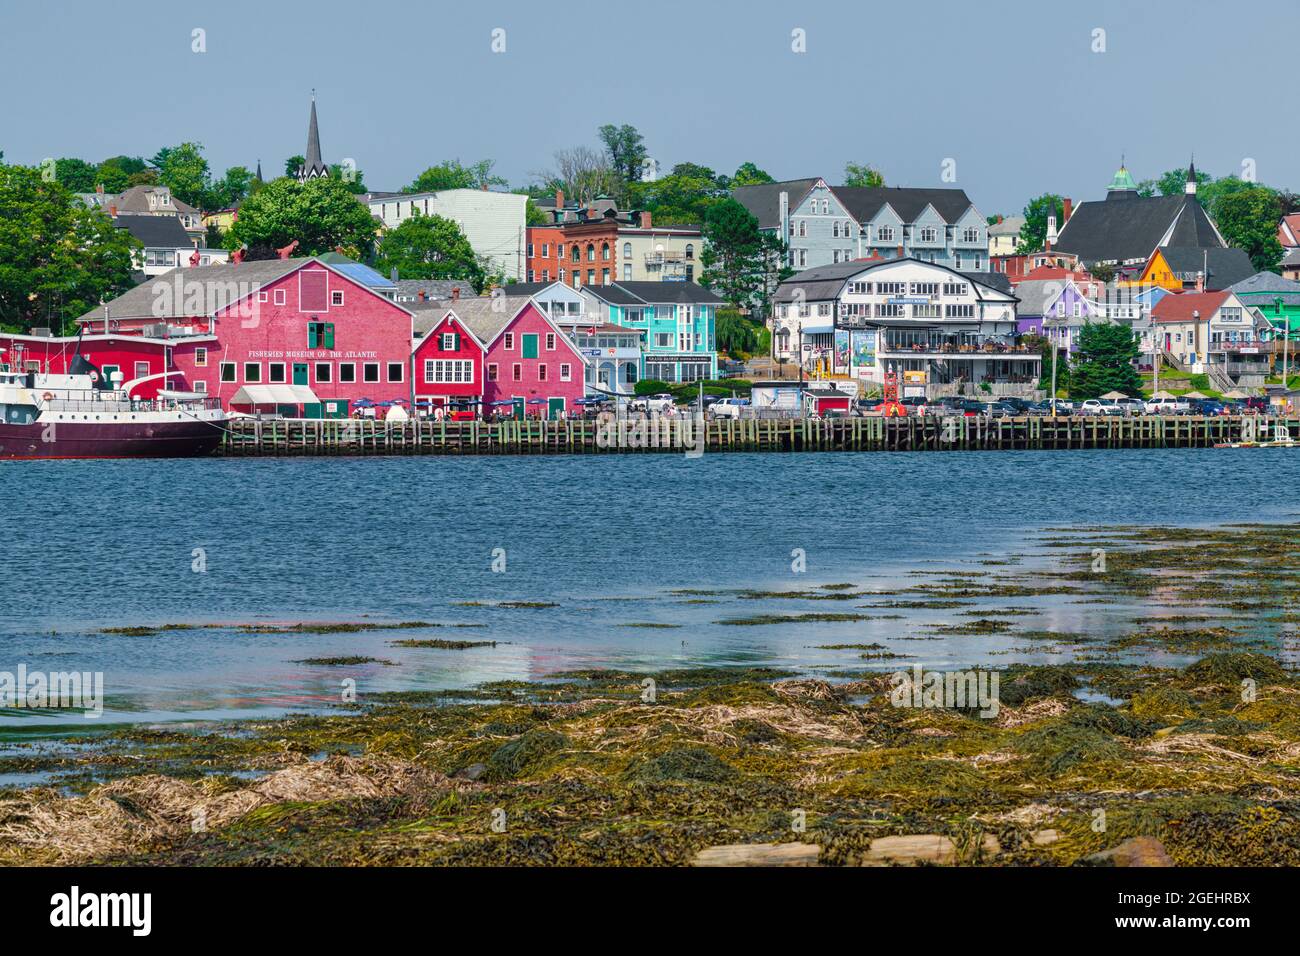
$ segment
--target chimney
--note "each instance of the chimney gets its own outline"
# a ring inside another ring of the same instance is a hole
[[[904,254],[904,247],[901,243],[897,248],[897,258],[902,258]]]
[[[100,183],[96,185],[96,194],[102,196],[104,193],[104,184]]]
[[[1195,289],[1196,293],[1201,293],[1205,291],[1205,274],[1202,272],[1198,272],[1196,280]]]
[[[1067,197],[1063,199],[1063,217],[1062,226],[1070,220],[1073,208],[1073,203],[1071,198]]]
[[[420,290],[418,293],[418,297],[420,301],[426,301],[426,294],[425,290]]]
[[[556,189],[555,194],[555,207],[557,211],[562,210],[565,203],[565,196],[563,190],[560,189]]]
[[[452,301],[458,301],[460,293],[460,289],[459,286],[454,286],[451,295]]]
[[[482,182],[480,187],[482,191],[488,191],[488,185],[486,182]]]
[[[599,218],[599,214],[598,210],[594,207],[588,207],[586,214],[588,219],[594,220]]]
[[[640,228],[645,229],[650,229],[652,226],[652,216],[650,211],[642,211],[640,214]]]
[[[116,217],[117,213],[117,208],[115,203],[111,203],[108,208],[108,210],[110,217]]]

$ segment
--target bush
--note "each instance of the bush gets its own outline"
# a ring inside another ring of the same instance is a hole
[[[645,396],[670,391],[669,383],[660,380],[644,379],[637,382],[634,387],[634,394],[638,396]]]
[[[1202,373],[1190,375],[1189,380],[1192,389],[1204,392],[1210,388],[1210,380],[1208,374]]]

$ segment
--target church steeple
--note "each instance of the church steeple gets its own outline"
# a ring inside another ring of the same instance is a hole
[[[303,184],[308,180],[329,176],[329,168],[322,162],[314,89],[312,94],[306,150],[303,165],[298,172],[298,181]]]
[[[1197,192],[1198,181],[1194,164],[1194,155],[1190,163],[1185,188],[1185,194],[1189,196],[1195,196]]]
[[[257,182],[263,182],[262,172],[259,158],[257,161],[257,164],[255,180]]]

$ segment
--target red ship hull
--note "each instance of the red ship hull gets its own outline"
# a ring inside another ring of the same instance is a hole
[[[0,459],[127,458],[162,458],[197,457],[211,454],[221,441],[223,430],[220,424],[196,421],[149,422],[60,422],[53,426],[38,422],[28,424],[7,424],[0,421]]]

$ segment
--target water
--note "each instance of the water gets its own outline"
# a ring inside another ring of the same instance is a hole
[[[1048,527],[1146,523],[1212,525],[1235,521],[1290,520],[1300,455],[1285,451],[1166,450],[883,454],[519,457],[0,463],[6,566],[0,585],[0,671],[103,671],[106,699],[104,716],[10,710],[0,714],[6,737],[61,735],[122,721],[195,721],[327,708],[339,700],[341,680],[355,679],[358,692],[467,687],[493,679],[538,679],[574,667],[664,668],[708,664],[761,664],[808,671],[919,663],[931,667],[1060,657],[1010,636],[915,639],[926,623],[960,621],[960,610],[905,611],[906,619],[736,627],[714,622],[759,613],[853,612],[860,601],[738,601],[731,595],[690,597],[672,589],[797,589],[842,582],[873,590],[916,584],[915,570],[980,567],[980,561],[1034,553],[1035,532]],[[422,621],[487,627],[333,634],[249,634],[226,627],[135,637],[97,633],[106,626],[313,621]],[[1135,610],[1098,608],[1055,597],[1010,600],[1043,612],[1025,627],[1068,631],[1119,623]],[[455,651],[395,647],[393,639],[497,640],[498,646]],[[908,658],[877,663],[815,645],[874,642]],[[338,668],[296,663],[302,659],[356,655],[391,661]],[[555,602],[554,608],[470,607],[456,602]],[[796,548],[806,553],[806,574],[790,570]],[[677,628],[629,628],[628,623],[679,624]],[[201,548],[207,570],[193,570]],[[504,552],[505,572],[491,569]]]

